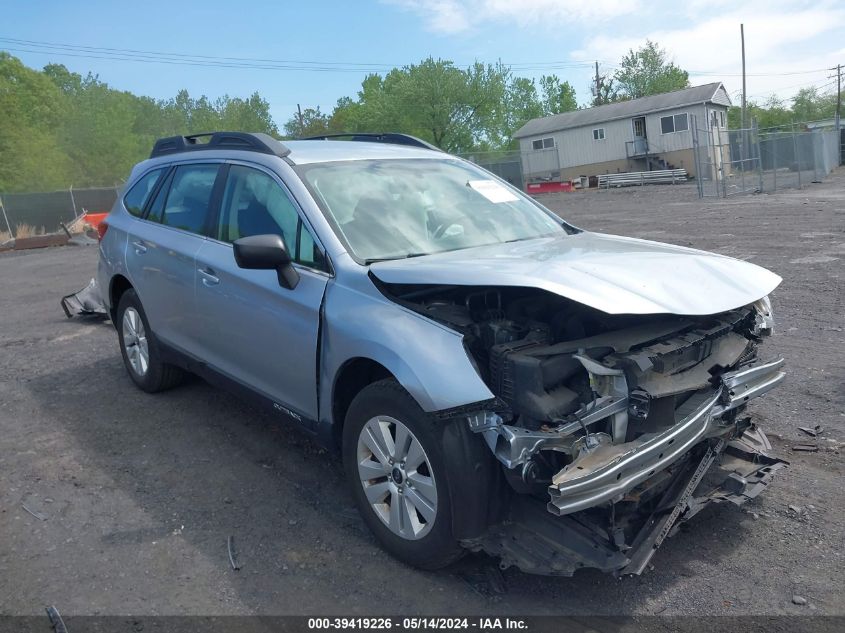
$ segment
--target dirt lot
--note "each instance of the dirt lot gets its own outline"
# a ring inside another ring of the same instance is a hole
[[[753,414],[769,432],[777,453],[792,463],[764,495],[744,508],[710,507],[663,547],[644,576],[619,580],[587,570],[571,578],[532,577],[513,570],[505,572],[503,585],[484,579],[492,561],[477,555],[442,573],[424,573],[402,566],[381,551],[356,515],[337,463],[302,435],[197,380],[166,394],[150,396],[134,388],[124,371],[111,325],[66,320],[59,307],[59,296],[83,286],[95,272],[96,247],[67,247],[0,255],[0,614],[40,614],[51,603],[67,614],[355,614],[398,613],[581,614],[845,614],[845,524],[842,452],[829,450],[845,440],[845,170],[802,190],[701,203],[690,186],[553,195],[543,201],[583,228],[693,246],[751,260],[783,275],[784,283],[774,295],[778,334],[765,345],[771,355],[783,354],[789,362],[789,383],[754,405]],[[819,453],[793,453],[792,445],[812,440],[795,427],[823,425]],[[230,569],[226,543],[234,535],[242,570]],[[793,595],[804,597],[808,605],[793,604]]]

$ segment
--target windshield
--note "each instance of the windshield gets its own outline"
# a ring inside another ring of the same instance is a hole
[[[487,172],[456,160],[410,159],[394,159],[320,163],[299,166],[297,170],[335,228],[357,259],[366,262],[408,257],[491,244],[527,239],[565,232],[562,222],[534,203],[530,198],[492,178]]]

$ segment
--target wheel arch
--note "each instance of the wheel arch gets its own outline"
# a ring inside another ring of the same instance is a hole
[[[346,414],[353,399],[360,391],[370,384],[386,378],[397,378],[384,365],[368,357],[359,356],[349,359],[343,363],[336,373],[332,386],[331,405],[331,438],[334,445],[339,448],[341,444],[342,432]]]
[[[128,278],[123,275],[118,273],[111,278],[109,285],[108,293],[109,303],[109,313],[113,323],[115,323],[117,309],[120,299],[125,292],[130,289],[135,289]]]

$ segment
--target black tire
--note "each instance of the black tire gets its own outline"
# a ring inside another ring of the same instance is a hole
[[[455,510],[447,466],[450,456],[444,452],[443,431],[446,423],[435,419],[423,412],[413,398],[393,378],[369,384],[354,398],[348,410],[343,430],[342,452],[345,472],[350,482],[355,503],[363,519],[383,547],[396,558],[412,566],[429,570],[442,568],[458,560],[465,552],[453,534],[453,521]],[[358,440],[364,426],[376,416],[389,416],[405,425],[421,445],[428,459],[433,476],[437,493],[436,515],[428,532],[420,538],[410,540],[393,532],[377,514],[367,497],[358,470]]]
[[[134,289],[128,289],[122,295],[118,303],[115,326],[117,330],[121,352],[126,370],[133,381],[139,388],[149,393],[154,393],[166,390],[176,386],[181,383],[185,375],[181,368],[163,362],[157,342],[151,329],[142,305]],[[142,321],[146,336],[148,355],[148,365],[146,371],[141,373],[134,368],[129,358],[124,338],[124,316],[130,308],[136,312]]]

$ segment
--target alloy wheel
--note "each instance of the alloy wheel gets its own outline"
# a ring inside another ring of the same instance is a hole
[[[406,425],[397,419],[387,416],[376,416],[366,422],[360,432],[357,445],[357,460],[359,477],[365,494],[374,512],[394,534],[408,540],[416,540],[425,536],[433,527],[437,514],[437,493],[434,475],[429,459],[419,441]]]
[[[139,376],[143,376],[147,373],[149,366],[149,351],[148,340],[140,313],[134,307],[128,307],[124,313],[122,323],[123,344],[129,364],[134,372]]]

